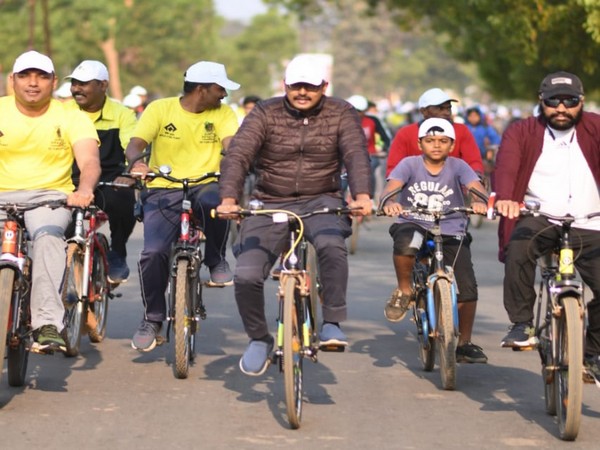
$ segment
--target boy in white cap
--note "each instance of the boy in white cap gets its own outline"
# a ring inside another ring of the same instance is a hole
[[[66,79],[71,81],[71,92],[73,99],[68,106],[82,110],[93,122],[100,140],[100,160],[102,171],[100,181],[133,184],[131,178],[119,177],[125,169],[125,149],[136,125],[136,117],[133,111],[112,99],[107,95],[109,80],[108,70],[102,62],[95,60],[83,60]],[[106,212],[109,218],[110,234],[110,250],[107,256],[109,264],[108,278],[112,283],[119,284],[127,281],[130,271],[126,261],[127,254],[126,245],[136,223],[134,213],[135,195],[133,189],[116,189],[106,186],[102,186],[97,189],[94,203]],[[80,168],[75,164],[73,168],[73,181],[77,185],[79,181]]]
[[[390,198],[383,208],[386,214],[398,217],[389,231],[394,241],[393,260],[398,286],[386,304],[384,312],[387,319],[393,322],[402,321],[413,299],[411,274],[416,255],[426,243],[427,230],[433,225],[433,218],[425,214],[404,216],[402,205],[413,206],[425,206],[430,209],[440,209],[465,205],[461,188],[474,189],[485,194],[485,190],[476,173],[461,159],[449,157],[454,148],[455,132],[451,122],[440,118],[431,118],[423,121],[418,130],[418,145],[422,152],[421,156],[406,157],[392,170],[382,196],[397,189],[404,187],[399,196],[399,201]],[[459,340],[457,350],[457,362],[484,363],[488,361],[481,348],[471,343],[471,337],[476,310],[477,288],[471,257],[469,240],[465,238],[468,219],[463,214],[452,214],[441,219],[441,231],[444,238],[444,260],[447,265],[453,265],[458,288],[459,316]],[[487,206],[474,196],[472,207],[476,212],[485,213]]]
[[[35,51],[28,51],[19,56],[15,62],[9,80],[15,95],[0,98],[0,146],[3,150],[2,164],[0,168],[0,202],[36,202],[44,200],[65,199],[70,206],[85,207],[94,201],[94,189],[100,174],[97,133],[89,119],[79,111],[69,109],[51,96],[57,83],[53,64],[50,58]],[[31,302],[31,318],[35,341],[32,348],[42,352],[65,351],[66,347],[60,333],[63,328],[64,309],[61,295],[65,265],[66,243],[64,239],[64,233],[71,220],[71,211],[66,208],[38,208],[26,213],[25,218],[27,230],[33,241],[33,260]],[[71,178],[71,169],[75,160],[81,169],[80,183],[75,191]]]
[[[141,174],[142,179],[154,167],[169,165],[172,169],[172,176],[178,178],[193,178],[208,172],[218,172],[221,160],[238,128],[238,121],[233,109],[221,102],[227,95],[227,90],[238,90],[240,85],[228,79],[225,67],[217,62],[202,61],[190,66],[184,75],[183,96],[156,100],[150,103],[141,116],[125,153],[130,163],[152,143],[152,151],[148,165],[140,159],[132,165],[132,172]],[[144,245],[139,262],[141,290],[145,310],[144,317],[132,340],[132,347],[140,351],[151,351],[156,345],[156,338],[166,317],[165,291],[167,286],[169,270],[168,261],[172,243],[176,241],[179,230],[179,217],[181,205],[181,187],[158,177],[147,185],[147,190],[142,194],[144,221]],[[206,237],[204,261],[210,272],[210,284],[216,286],[232,285],[233,276],[225,258],[228,230],[228,222],[211,218],[210,211],[219,204],[218,182],[214,179],[192,186],[190,190],[193,211],[202,225]]]
[[[370,198],[370,170],[365,138],[358,113],[348,102],[325,96],[328,84],[323,66],[309,55],[301,55],[290,61],[285,74],[285,95],[260,102],[244,120],[221,166],[220,194],[223,201],[217,210],[226,218],[235,218],[245,177],[253,163],[255,168],[256,182],[253,197],[262,201],[268,209],[283,208],[301,214],[325,207],[334,208],[343,205],[341,189],[341,168],[343,163],[347,170],[350,189],[354,199],[349,206],[358,208],[356,215],[370,215],[372,204]],[[243,220],[234,249],[237,260],[235,276],[235,295],[238,309],[250,342],[240,361],[240,368],[246,375],[258,376],[266,370],[274,340],[269,331],[264,308],[264,281],[286,242],[288,228],[286,223],[274,227],[269,216],[254,216]],[[345,218],[324,214],[311,217],[304,221],[307,238],[314,244],[318,255],[323,292],[323,323],[319,335],[321,346],[345,347],[347,340],[339,325],[346,317],[346,292],[348,275],[347,252],[344,239],[351,234],[350,221]]]

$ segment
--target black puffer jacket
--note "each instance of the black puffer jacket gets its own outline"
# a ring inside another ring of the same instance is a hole
[[[220,198],[240,198],[243,183],[249,169],[253,164],[257,179],[253,196],[263,200],[287,200],[326,194],[341,196],[340,188],[341,184],[340,178],[342,165],[348,170],[350,188],[353,195],[370,192],[370,168],[365,138],[358,115],[353,107],[345,101],[324,96],[318,106],[305,114],[291,106],[285,97],[277,97],[258,103],[244,121],[234,137],[221,164]]]

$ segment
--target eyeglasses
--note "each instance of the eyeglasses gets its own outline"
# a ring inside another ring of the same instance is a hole
[[[323,85],[323,84],[318,85],[314,85],[307,83],[299,82],[301,83],[295,83],[287,86],[290,90],[299,91],[302,89],[309,92],[317,92],[322,89]]]
[[[572,108],[578,106],[581,100],[579,97],[571,97],[567,98],[554,98],[542,99],[545,106],[553,108],[557,108],[561,102],[566,108]]]

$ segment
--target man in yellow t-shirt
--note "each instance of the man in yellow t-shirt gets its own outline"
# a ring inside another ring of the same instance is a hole
[[[57,86],[52,59],[35,51],[30,51],[18,56],[9,79],[14,95],[0,98],[0,202],[34,202],[64,198],[70,206],[85,207],[92,203],[94,188],[99,178],[100,170],[97,133],[91,121],[80,111],[67,109],[61,102],[52,98],[53,89]],[[63,233],[71,220],[71,211],[66,208],[54,209],[38,208],[25,213],[26,227],[33,241],[32,263],[31,315],[36,349],[40,351],[66,350],[65,343],[59,333],[63,327],[64,308],[61,298],[62,281],[65,269],[66,244]],[[81,170],[80,182],[76,191],[71,180],[71,170],[75,159]]]
[[[171,175],[176,178],[197,177],[208,172],[219,171],[221,158],[238,126],[236,115],[230,107],[220,102],[227,96],[226,89],[237,90],[240,85],[228,79],[224,66],[213,62],[201,61],[191,66],[184,75],[183,96],[157,100],[149,104],[140,118],[126,151],[126,158],[132,163],[152,143],[152,151],[148,165],[140,160],[134,162],[131,171],[143,177],[152,169],[166,164],[172,168]],[[140,351],[151,351],[156,345],[156,338],[166,317],[165,291],[167,286],[169,269],[168,263],[171,246],[178,238],[181,203],[181,185],[159,178],[148,183],[148,190],[142,194],[144,221],[144,246],[139,261],[142,295],[145,311],[144,317],[132,340],[132,347]],[[232,285],[233,276],[225,257],[228,223],[210,217],[210,211],[220,203],[218,184],[214,179],[191,188],[192,209],[203,227],[206,238],[204,261],[210,271],[210,284],[218,286]]]

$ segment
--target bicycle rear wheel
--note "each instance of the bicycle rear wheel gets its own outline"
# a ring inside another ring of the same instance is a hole
[[[435,282],[434,289],[434,298],[436,309],[437,323],[436,336],[439,346],[439,361],[442,385],[445,390],[454,390],[456,385],[456,355],[457,337],[455,332],[454,323],[451,288],[450,284],[447,279],[440,278]]]
[[[582,312],[577,299],[573,297],[563,297],[562,302],[563,308],[562,313],[557,322],[558,326],[556,334],[557,342],[556,399],[557,415],[561,440],[574,440],[578,434],[581,418],[583,387],[583,321]]]
[[[192,299],[192,287],[191,282],[188,276],[188,271],[189,261],[182,259],[177,262],[177,268],[175,284],[175,314],[174,323],[175,345],[175,356],[174,373],[176,378],[183,379],[188,378],[189,366],[191,359],[191,342],[193,314]]]
[[[14,285],[15,273],[13,269],[7,267],[0,269],[0,365],[4,360],[5,353],[7,346],[7,332],[11,307],[13,288]],[[0,371],[0,378],[1,376],[1,369]]]
[[[294,277],[288,277],[285,282],[284,289],[283,346],[283,367],[286,403],[288,420],[292,429],[299,429],[302,411],[303,379],[303,359],[300,351],[302,347],[302,340],[300,328],[302,323],[298,319],[296,303],[297,281]]]
[[[84,255],[79,246],[74,243],[70,243],[67,249],[67,260],[62,293],[62,298],[65,310],[65,326],[62,332],[66,347],[65,356],[74,356],[78,355],[79,351],[85,306],[82,297],[82,288]]]
[[[16,330],[16,335],[9,336],[10,342],[7,351],[7,364],[8,382],[10,386],[19,387],[24,385],[26,376],[29,354],[28,349],[31,343],[30,325],[31,321],[29,305],[30,305],[30,292],[28,288],[20,299],[19,306],[18,323],[16,327],[12,327]]]
[[[101,253],[102,250],[106,256],[109,250],[107,238],[101,233],[97,233],[98,245],[95,249],[92,264],[92,270],[90,292],[90,300],[86,323],[88,330],[88,335],[92,343],[99,343],[105,338],[106,332],[110,285],[107,276],[105,261]]]
[[[556,415],[556,385],[557,387],[556,378],[555,363],[552,350],[553,346],[552,329],[556,329],[556,319],[550,317],[551,324],[549,324],[541,331],[540,338],[539,350],[542,361],[542,378],[544,385],[545,408],[547,413],[551,415]]]
[[[349,239],[349,254],[355,254],[357,249],[358,244],[359,232],[361,223],[359,222],[364,219],[357,217],[352,217],[352,233]]]
[[[310,244],[308,244],[306,255],[306,263],[305,265],[309,283],[309,294],[312,331],[316,341],[316,334],[318,315],[318,311],[320,303],[320,283],[318,273],[318,261],[315,248]]]
[[[429,372],[433,370],[435,362],[435,355],[436,341],[432,336],[428,326],[426,314],[427,314],[427,297],[426,299],[427,292],[424,290],[417,291],[413,312],[417,329],[417,333],[419,349],[419,356],[422,363],[423,370]]]

